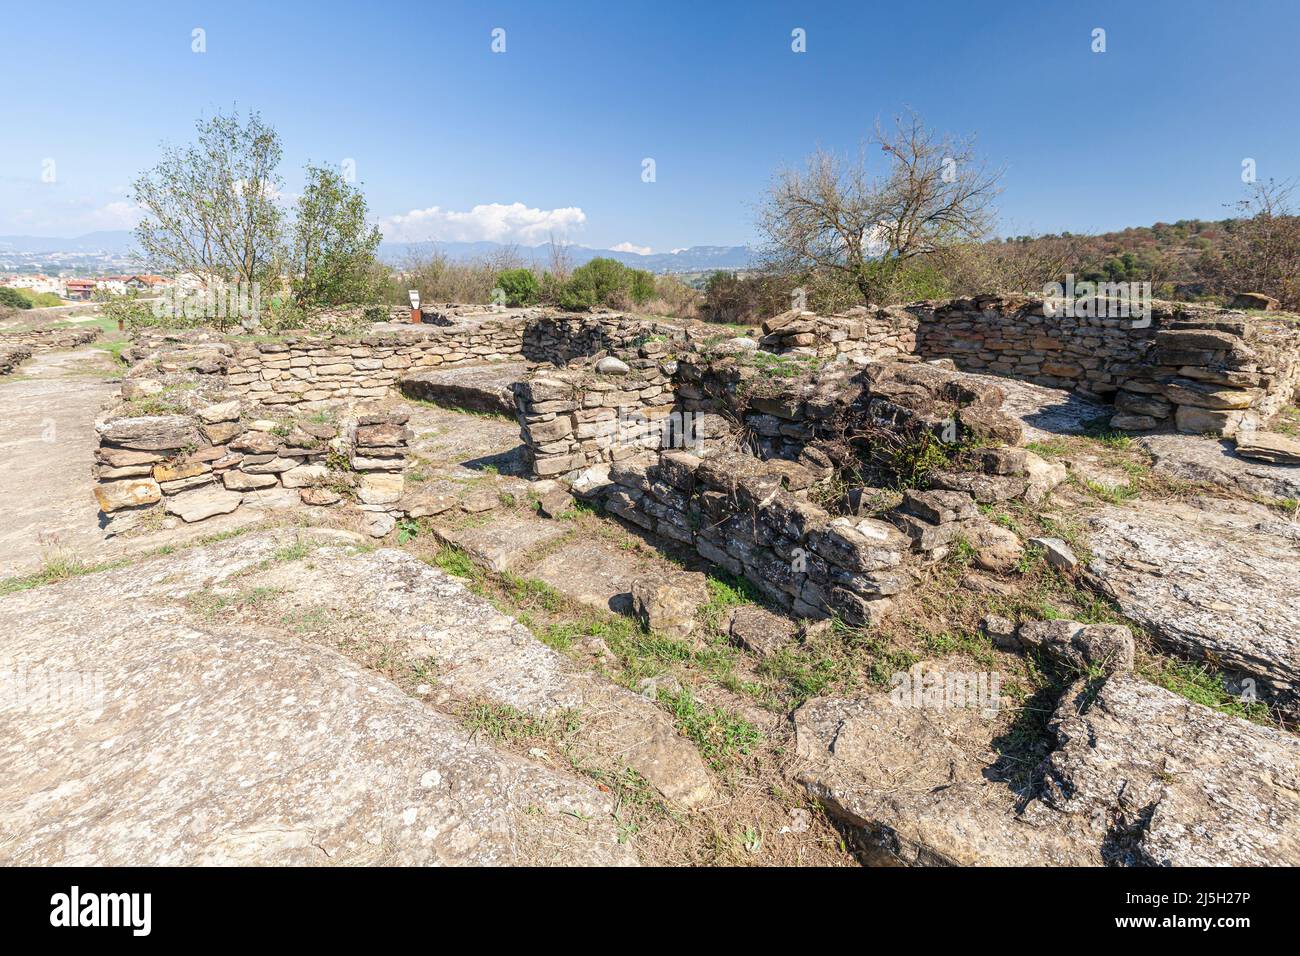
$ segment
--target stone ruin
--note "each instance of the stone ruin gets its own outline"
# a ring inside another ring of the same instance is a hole
[[[580,369],[544,370],[516,387],[524,435],[537,475],[565,475],[583,497],[602,499],[607,510],[648,531],[694,549],[706,561],[757,585],[774,603],[801,617],[824,618],[836,615],[856,625],[877,622],[909,580],[909,563],[935,561],[978,514],[977,503],[1033,496],[1039,501],[1066,473],[1028,451],[997,446],[964,449],[971,439],[998,443],[1020,439],[1020,424],[999,412],[1003,394],[995,386],[925,363],[837,363],[784,380],[778,374],[803,371],[797,361],[775,361],[778,375],[751,351],[720,355],[708,349],[679,358],[663,359],[664,342],[642,344],[626,361],[607,356]],[[868,443],[883,432],[919,447],[952,448],[949,469],[935,476],[933,490],[908,492],[884,520],[858,514],[852,502],[836,503],[834,513],[814,502],[811,495],[837,478],[852,445]]]
[[[102,334],[98,327],[91,326],[87,328],[43,328],[28,330],[0,331],[0,376],[13,373],[22,362],[39,353],[75,348],[95,341]]]
[[[367,335],[302,334],[259,342],[201,333],[141,336],[125,354],[133,369],[97,426],[96,491],[110,531],[149,528],[152,520],[194,521],[275,501],[321,514],[356,514],[371,535],[385,536],[397,521],[439,512],[404,480],[411,436],[400,397],[434,394],[450,370],[519,366],[508,389],[532,479],[594,503],[664,547],[751,582],[772,606],[811,624],[829,618],[867,627],[889,617],[901,595],[961,540],[980,544],[980,568],[1003,572],[1014,566],[1020,542],[982,516],[981,505],[1043,501],[1068,473],[1025,447],[1021,421],[1003,412],[1004,391],[988,373],[1111,399],[1114,427],[1239,435],[1263,424],[1294,394],[1297,378],[1291,326],[1226,312],[1157,307],[1148,327],[1125,320],[1053,317],[1036,300],[981,298],[823,316],[790,312],[765,322],[760,334],[734,335],[715,326],[634,320],[616,313],[445,310],[423,325],[379,324]],[[918,863],[1176,864],[1295,861],[1294,737],[1202,708],[1133,676],[1134,640],[1126,627],[1058,621],[1013,623],[989,617],[986,628],[995,647],[1031,652],[1100,677],[1079,681],[1055,705],[1043,788],[1026,803],[956,742],[981,740],[977,712],[897,709],[883,695],[811,699],[792,716],[804,789],[893,858]],[[1292,666],[1259,672],[1279,707],[1295,716]],[[923,465],[927,490],[880,496],[907,469]],[[1077,561],[1063,541],[1036,538],[1052,565],[1072,571]],[[638,582],[631,587],[635,609],[656,631],[655,595]],[[653,785],[669,795],[676,772],[661,767]],[[887,784],[900,771],[921,786],[905,793]],[[1187,748],[1202,738],[1219,741],[1209,757]],[[1173,728],[1164,736],[1133,734],[1135,725]],[[1171,779],[1153,767],[1185,768]]]
[[[575,315],[533,309],[481,312],[444,307],[422,325],[381,324],[364,336],[305,334],[252,343],[203,332],[141,336],[123,356],[133,365],[118,402],[98,422],[97,496],[110,531],[129,530],[156,512],[190,522],[269,502],[358,509],[372,534],[385,534],[400,519],[434,512],[404,485],[408,414],[392,399],[397,389],[417,398],[444,369],[522,362],[525,370],[508,395],[491,401],[516,405],[529,469],[538,478],[562,480],[582,497],[602,500],[611,512],[755,583],[776,603],[800,616],[873,622],[908,581],[907,564],[941,557],[956,536],[997,537],[978,516],[978,506],[1022,497],[1040,501],[1066,472],[1022,447],[1021,424],[1001,412],[1002,389],[967,372],[994,373],[1114,399],[1113,426],[1248,435],[1293,396],[1300,373],[1295,329],[1279,321],[1249,320],[1239,313],[1158,306],[1148,321],[1052,315],[1041,300],[988,297],[823,315],[792,311],[764,322],[761,336],[729,336],[714,326],[634,320],[615,312]],[[829,501],[825,489],[849,477],[871,490],[871,481],[845,473],[863,448],[905,446],[939,456],[925,492],[910,492],[882,518],[866,517],[852,501]]]

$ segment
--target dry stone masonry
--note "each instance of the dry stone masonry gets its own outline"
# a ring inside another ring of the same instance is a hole
[[[101,330],[97,327],[92,326],[85,328],[45,328],[30,330],[0,331],[0,376],[10,374],[24,361],[38,353],[75,348],[89,344],[99,337]]]
[[[958,537],[983,533],[977,501],[1041,497],[1066,474],[1026,450],[1000,446],[1021,441],[1019,424],[1000,413],[1001,390],[947,369],[916,362],[819,364],[816,355],[778,358],[766,352],[690,349],[679,358],[656,362],[657,342],[626,362],[606,355],[592,369],[541,371],[517,386],[524,437],[533,451],[535,473],[572,478],[575,492],[604,499],[605,508],[626,521],[693,550],[711,564],[751,581],[774,603],[801,617],[824,618],[836,615],[853,624],[876,623],[913,579],[912,565],[940,559]],[[939,443],[975,440],[996,444],[951,455],[940,489],[907,493],[900,506],[881,516],[819,505],[827,481],[838,474],[835,445],[856,428],[884,429],[901,442]],[[614,426],[629,419],[672,422],[674,427],[620,434]],[[664,389],[659,381],[671,377],[676,391]]]

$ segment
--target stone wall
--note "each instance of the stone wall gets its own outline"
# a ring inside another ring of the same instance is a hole
[[[234,354],[227,378],[231,391],[267,405],[303,405],[309,408],[334,401],[383,397],[403,373],[412,368],[448,366],[519,359],[523,353],[524,320],[514,318],[447,327],[415,325],[359,337],[309,336],[257,343],[240,347]]]
[[[0,376],[12,373],[20,363],[31,357],[33,353],[32,347],[28,345],[16,344],[0,344]]]
[[[79,347],[95,341],[102,331],[96,326],[82,328],[47,328],[17,331],[0,331],[0,375],[11,374],[21,362],[38,353]]]
[[[1167,310],[1155,309],[1148,325],[1129,318],[1046,316],[1042,300],[993,296],[909,305],[918,322],[917,354],[925,359],[950,358],[963,370],[1008,376],[1051,387],[1075,389],[1095,396],[1108,397],[1143,364],[1149,347],[1156,334],[1174,314]]]
[[[917,318],[902,308],[880,309],[857,307],[846,312],[827,317],[804,311],[789,311],[766,321],[762,324],[763,337],[758,341],[762,349],[777,354],[801,354],[829,357],[841,355],[880,358],[903,354],[913,354],[917,348]]]
[[[907,537],[890,524],[873,518],[835,517],[792,492],[807,490],[814,476],[739,453],[705,458],[671,449],[657,456],[639,457],[616,463],[609,474],[615,485],[606,496],[606,507],[627,521],[693,547],[703,558],[731,573],[748,578],[778,604],[804,617],[826,617],[835,612],[856,624],[875,622],[888,607],[890,597],[911,581],[902,566],[910,548]]]
[[[96,425],[100,443],[94,459],[95,496],[113,534],[131,530],[152,519],[165,520],[169,514],[189,523],[234,511],[247,501],[267,508],[294,504],[327,506],[354,499],[363,510],[385,511],[402,497],[402,476],[411,432],[404,426],[410,411],[362,403],[331,422],[318,417],[260,417],[263,409],[242,407],[236,398],[181,413],[133,415],[129,403],[107,413]]]
[[[1113,426],[1133,431],[1170,426],[1189,433],[1230,434],[1265,422],[1293,398],[1300,380],[1300,332],[1285,323],[1252,319],[1237,312],[1154,302],[1150,316],[1108,317],[1116,312],[1115,303],[1095,299],[1088,315],[1066,315],[1063,309],[1045,309],[1043,299],[983,295],[976,298],[920,303],[902,309],[860,310],[827,319],[790,313],[773,320],[763,347],[821,355],[842,353],[873,359],[910,352],[925,360],[951,359],[960,370],[1006,376],[1050,387],[1071,389],[1116,404]]]
[[[677,362],[663,358],[663,342],[646,342],[626,362],[611,355],[574,368],[544,369],[514,387],[521,429],[533,473],[539,476],[571,476],[595,465],[612,463],[648,448],[662,448],[666,431],[673,427],[671,420],[676,398],[672,378]]]
[[[802,617],[838,616],[855,625],[875,623],[890,608],[891,598],[912,583],[911,567],[941,558],[960,534],[982,537],[1008,536],[982,519],[977,504],[1019,498],[1041,500],[1066,472],[1013,445],[1023,438],[1019,424],[1001,413],[1002,392],[994,385],[937,366],[914,362],[832,363],[826,367],[792,356],[783,359],[763,353],[716,355],[689,353],[670,365],[677,384],[677,406],[657,406],[685,425],[679,436],[695,439],[691,448],[670,447],[674,434],[627,439],[610,432],[592,454],[575,453],[577,419],[564,419],[553,431],[574,436],[554,450],[560,461],[539,457],[539,474],[575,476],[574,490],[585,497],[602,498],[608,511],[646,530],[693,548],[704,560],[753,582],[774,602]],[[874,515],[861,508],[868,489],[853,489],[830,510],[814,502],[828,499],[829,479],[843,477],[836,460],[860,428],[884,429],[899,442],[951,442],[948,467],[936,471],[932,490],[907,492],[898,506]],[[606,384],[605,377],[571,370],[567,373],[544,373],[518,386],[525,432],[533,445],[550,438],[549,422],[583,413],[589,396],[610,422],[638,393]]]

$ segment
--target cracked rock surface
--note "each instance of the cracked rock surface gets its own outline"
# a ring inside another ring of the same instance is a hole
[[[246,615],[213,614],[220,601],[286,601],[333,597],[417,631],[443,656],[461,655],[454,687],[537,709],[595,700],[599,693],[563,672],[549,650],[452,579],[396,551],[355,552],[347,535],[314,532],[306,557],[284,558],[301,550],[302,532],[259,533],[0,597],[0,653],[23,678],[24,694],[8,696],[0,724],[0,861],[9,864],[629,864],[636,858],[617,838],[610,799],[588,781],[499,750],[450,717],[326,645]]]

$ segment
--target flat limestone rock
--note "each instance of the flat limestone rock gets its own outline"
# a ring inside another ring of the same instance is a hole
[[[240,492],[227,490],[214,484],[209,484],[199,489],[184,491],[165,500],[166,512],[180,516],[187,524],[219,515],[228,514],[240,506],[244,496]]]
[[[811,765],[798,777],[808,792],[833,814],[859,830],[890,861],[916,865],[1087,865],[1101,863],[1084,841],[1061,840],[1058,845],[1030,846],[1031,829],[1018,818],[1016,795],[1005,785],[988,780],[984,772],[992,761],[990,738],[995,734],[991,723],[979,710],[962,708],[931,709],[896,705],[886,693],[859,698],[814,698],[795,712],[797,754]]]
[[[1140,507],[1106,507],[1089,518],[1092,559],[1086,570],[1092,580],[1113,597],[1127,616],[1146,626],[1161,644],[1194,659],[1212,658],[1221,667],[1258,681],[1258,693],[1293,715],[1300,713],[1300,540],[1279,532],[1284,523],[1262,516],[1264,509],[1246,507],[1236,514],[1225,501],[1142,502]]]
[[[207,589],[243,586],[235,576],[268,564],[346,599],[350,595],[302,562],[276,563],[275,556],[294,536],[282,533],[252,535],[0,597],[0,655],[33,673],[77,678],[68,693],[38,695],[0,713],[0,859],[4,865],[358,865],[606,865],[635,863],[633,851],[619,843],[611,799],[588,782],[502,751],[373,672],[361,669],[328,645],[255,620],[202,613]],[[346,579],[369,601],[402,602],[403,583],[355,563],[376,558],[329,546],[315,552],[354,572]],[[471,596],[457,585],[441,599],[463,605]],[[482,611],[473,639],[497,633]]]
[[[694,746],[677,732],[672,718],[653,703],[577,666],[565,656],[541,643],[523,626],[468,590],[462,581],[430,567],[406,552],[387,548],[362,556],[348,556],[337,549],[320,549],[311,558],[313,574],[305,574],[299,562],[280,563],[254,579],[241,579],[241,586],[275,589],[282,601],[296,608],[312,607],[331,619],[354,617],[353,631],[374,631],[395,649],[405,646],[410,654],[435,661],[439,677],[429,693],[433,703],[455,706],[488,702],[540,717],[568,710],[577,712],[582,731],[570,744],[594,762],[614,753],[619,764],[630,765],[671,800],[689,808],[713,799],[712,783]]]
[[[643,562],[632,553],[599,540],[581,540],[566,544],[549,553],[527,572],[529,577],[539,579],[578,603],[603,611],[630,614],[632,609],[631,583],[643,570]]]
[[[1023,424],[1025,441],[1045,441],[1061,434],[1084,434],[1089,422],[1115,413],[1113,407],[1092,400],[1073,392],[1039,385],[1015,379],[987,375],[969,374],[965,377],[995,385],[1005,393],[1000,411]]]
[[[482,523],[449,523],[435,525],[435,534],[446,544],[462,549],[483,566],[497,573],[513,570],[519,566],[530,551],[567,534],[567,529],[563,524],[543,519],[535,515],[509,511],[493,512],[489,521]]]
[[[1046,763],[1047,786],[1042,805],[1079,817],[1101,816],[1109,822],[1110,838],[1103,851],[1108,863],[1163,866],[1218,866],[1297,865],[1300,861],[1300,738],[1214,711],[1127,674],[1109,678],[1091,701],[1084,681],[1075,685],[1063,698],[1051,725],[1059,744]]]
[[[904,706],[883,693],[860,698],[816,698],[795,712],[798,756],[808,762],[799,780],[831,812],[856,828],[891,861],[927,865],[1297,865],[1300,859],[1300,738],[1200,706],[1129,674],[1115,674],[1094,689],[1083,679],[1064,693],[1050,726],[1056,745],[1045,763],[1045,787],[1027,801],[991,777],[994,741],[1002,726],[972,708]]]
[[[1247,458],[1260,460],[1271,464],[1295,466],[1300,464],[1300,442],[1279,433],[1258,431],[1250,432],[1241,431],[1236,435],[1236,448],[1237,454]]]
[[[1234,453],[1234,444],[1231,440],[1207,438],[1197,435],[1161,434],[1141,437],[1136,443],[1154,457],[1153,469],[1156,473],[1189,481],[1210,483],[1248,495],[1283,499],[1300,497],[1300,468],[1245,458]]]
[[[451,407],[514,417],[516,408],[512,385],[525,377],[527,365],[520,362],[499,362],[488,364],[450,368],[414,368],[399,380],[398,386],[405,395]]]

